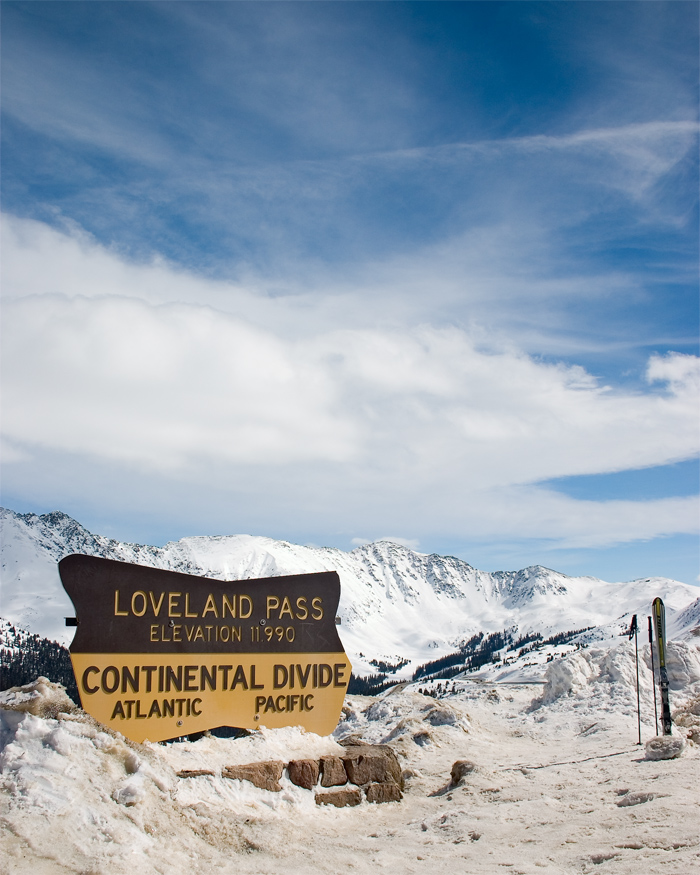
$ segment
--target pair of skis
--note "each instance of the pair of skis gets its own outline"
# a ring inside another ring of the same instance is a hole
[[[668,678],[666,666],[666,646],[665,609],[662,600],[657,597],[652,603],[652,616],[648,618],[648,627],[652,666],[656,730],[658,736],[658,718],[656,688],[656,674],[654,664],[654,652],[653,629],[656,634],[656,646],[659,664],[659,686],[661,695],[662,711],[662,722],[664,735],[671,735],[671,728],[672,724],[668,692]],[[641,720],[639,694],[639,677],[637,635],[638,629],[636,613],[632,618],[628,634],[630,639],[634,636],[637,674],[637,699],[639,744],[641,744]]]
[[[658,736],[658,724],[656,690],[656,676],[654,666],[654,656],[653,629],[656,635],[656,646],[659,664],[659,687],[661,696],[663,735],[671,735],[672,722],[670,710],[668,690],[669,685],[666,664],[666,644],[665,611],[663,601],[657,597],[652,603],[652,617],[649,617],[649,625],[648,629],[652,664],[652,672],[654,676],[654,693],[655,715]]]

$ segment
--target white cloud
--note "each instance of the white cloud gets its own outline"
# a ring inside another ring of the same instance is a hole
[[[339,329],[301,340],[255,326],[246,320],[190,304],[155,305],[131,298],[36,295],[4,303],[4,433],[15,445],[36,445],[159,466],[182,467],[200,458],[277,466],[303,460],[371,465],[382,482],[411,467],[413,477],[430,481],[458,475],[465,488],[478,489],[563,476],[661,464],[688,457],[697,448],[693,373],[672,356],[649,366],[656,380],[674,378],[667,392],[648,395],[624,394],[601,387],[579,367],[543,364],[517,352],[481,353],[463,330],[414,327],[403,330]]]
[[[525,486],[490,490],[476,497],[478,510],[470,515],[469,536],[475,540],[492,541],[495,534],[504,539],[515,538],[549,539],[552,546],[563,549],[573,548],[604,547],[637,540],[644,540],[676,534],[697,534],[699,530],[697,497],[669,498],[644,501],[613,500],[609,501],[577,500],[537,486]]]
[[[327,374],[297,346],[225,314],[190,305],[150,305],[135,299],[38,296],[5,303],[5,385],[3,395],[4,427],[10,440],[154,466],[182,467],[194,458],[280,465],[299,459],[342,460],[354,451],[353,426],[334,406],[335,387]]]
[[[132,263],[72,225],[63,233],[41,222],[4,215],[0,218],[3,242],[3,286],[6,296],[19,297],[50,293],[69,298],[131,297],[153,304],[189,304],[229,314],[278,335],[313,339],[342,326],[366,330],[380,325],[402,334],[406,325],[466,325],[470,339],[480,349],[503,350],[511,347],[540,354],[563,355],[635,345],[640,341],[619,335],[617,320],[605,320],[607,302],[620,299],[633,300],[640,294],[639,279],[616,270],[592,275],[577,275],[568,265],[566,273],[556,268],[559,257],[550,247],[546,230],[533,222],[485,227],[454,235],[451,239],[379,261],[369,260],[341,273],[315,264],[297,264],[282,276],[261,277],[251,272],[240,282],[207,279],[157,257],[145,263]],[[591,305],[582,310],[582,301]]]
[[[407,533],[396,542],[412,544],[426,533],[460,533],[488,540],[494,536],[548,538],[570,546],[602,544],[697,530],[695,501],[681,498],[642,502],[582,502],[533,485],[550,478],[667,464],[697,454],[697,358],[675,354],[651,357],[646,374],[653,391],[625,391],[602,385],[581,367],[543,363],[510,346],[487,345],[464,329],[413,323],[376,325],[371,306],[347,324],[324,296],[267,297],[257,289],[199,279],[163,263],[129,265],[88,239],[69,238],[36,223],[8,222],[3,313],[3,437],[13,449],[15,461],[58,453],[150,476],[157,472],[203,492],[220,487],[261,507],[293,507],[295,515],[348,531]]]
[[[650,383],[668,383],[676,393],[688,396],[690,400],[697,403],[700,398],[700,361],[696,356],[670,353],[664,356],[654,355],[650,358],[647,370],[647,378]]]

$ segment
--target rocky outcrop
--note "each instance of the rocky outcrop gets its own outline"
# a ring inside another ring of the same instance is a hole
[[[321,784],[324,787],[342,786],[347,783],[348,777],[343,761],[340,757],[328,755],[322,757],[320,762],[322,775]]]
[[[317,805],[332,805],[336,807],[357,806],[362,800],[362,795],[361,791],[358,787],[352,786],[323,792],[315,793],[315,800]]]
[[[398,785],[393,782],[386,782],[384,783],[374,783],[369,785],[366,789],[366,797],[368,802],[373,803],[382,803],[400,801],[402,798],[402,793]]]
[[[315,787],[318,782],[319,774],[319,762],[316,760],[306,759],[290,761],[288,765],[288,775],[291,782],[296,785],[310,790]]]
[[[318,805],[332,805],[336,807],[360,805],[364,794],[368,802],[375,803],[395,802],[401,800],[404,780],[397,756],[390,746],[366,744],[357,738],[344,742],[345,751],[338,756],[332,755],[321,756],[320,760],[312,759],[291,760],[287,765],[280,761],[270,761],[228,766],[222,769],[221,776],[230,779],[248,781],[260,789],[277,792],[282,790],[280,782],[286,768],[290,783],[308,790],[315,790],[315,800]],[[199,769],[178,771],[178,777],[185,778],[215,775],[213,770]]]
[[[280,761],[267,761],[241,765],[228,766],[222,769],[222,777],[248,781],[254,784],[258,788],[275,792],[281,791],[280,780],[284,770],[284,763]]]
[[[458,760],[452,765],[451,772],[451,782],[453,786],[457,786],[465,777],[476,769],[476,764],[468,760]]]
[[[360,786],[365,786],[371,783],[394,783],[401,791],[404,785],[401,768],[396,755],[392,748],[387,745],[354,744],[346,748],[346,753],[341,757],[350,782]]]

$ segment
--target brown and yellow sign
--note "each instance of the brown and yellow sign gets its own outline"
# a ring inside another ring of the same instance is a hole
[[[351,669],[337,632],[335,618],[340,596],[340,582],[336,571],[240,581],[221,581],[77,554],[66,557],[58,564],[62,582],[76,609],[78,628],[69,651],[84,709],[98,720],[135,741],[158,741],[221,726],[249,728],[299,725],[318,734],[329,734],[337,725]]]

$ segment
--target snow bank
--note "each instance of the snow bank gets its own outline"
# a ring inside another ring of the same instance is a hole
[[[542,696],[535,701],[537,706],[551,704],[563,697],[583,697],[600,695],[604,684],[609,685],[608,694],[615,694],[627,701],[632,693],[636,696],[636,673],[634,642],[624,641],[614,647],[606,649],[587,649],[578,651],[549,664],[544,676],[545,686]],[[696,645],[683,642],[669,642],[667,649],[667,669],[670,690],[692,692],[693,688],[700,683],[700,651]],[[640,696],[645,698],[653,697],[653,686],[648,645],[639,655],[639,674]]]
[[[700,646],[697,642],[669,641],[667,647],[667,672],[670,689],[680,691],[700,682]],[[649,646],[644,648],[644,663],[651,670],[651,660],[649,654]],[[654,666],[658,675],[658,665]]]
[[[458,739],[471,728],[469,716],[453,698],[450,703],[410,690],[389,693],[377,700],[367,697],[348,697],[343,712],[343,718],[333,735],[339,739],[354,735],[372,743],[392,743],[402,750],[406,745],[410,749],[440,743],[440,738],[448,744],[450,739]]]
[[[597,674],[593,653],[589,651],[579,651],[558,661],[552,662],[547,669],[545,675],[545,688],[539,703],[548,705],[563,696],[578,693],[586,688],[592,676]]]
[[[344,749],[331,738],[308,733],[302,727],[288,727],[280,729],[269,729],[262,727],[248,736],[236,739],[223,739],[212,736],[206,736],[194,742],[180,742],[163,745],[148,745],[153,750],[158,751],[176,771],[208,768],[217,771],[227,765],[236,765],[265,760],[280,760],[287,762],[293,759],[311,758],[316,759],[324,755],[341,753]]]
[[[203,838],[207,843],[218,842],[234,851],[246,849],[237,826],[251,816],[262,817],[314,807],[313,793],[294,786],[285,776],[281,793],[268,793],[245,782],[220,777],[221,766],[263,760],[314,757],[343,750],[332,738],[322,738],[297,727],[275,730],[262,729],[243,739],[203,738],[196,742],[172,744],[135,744],[106,728],[75,706],[61,686],[39,678],[34,683],[4,692],[0,698],[0,790],[3,797],[3,816],[14,840],[30,847],[32,859],[71,860],[71,871],[132,872],[128,859],[153,857],[151,871],[162,871],[156,861],[168,858],[171,871],[189,870],[193,850]],[[179,769],[213,769],[214,776],[178,779]]]
[[[12,711],[27,712],[39,717],[54,716],[61,712],[69,713],[77,707],[67,695],[65,689],[62,685],[54,683],[43,677],[39,677],[32,683],[18,687],[13,687],[4,691],[0,691],[0,707]]]

